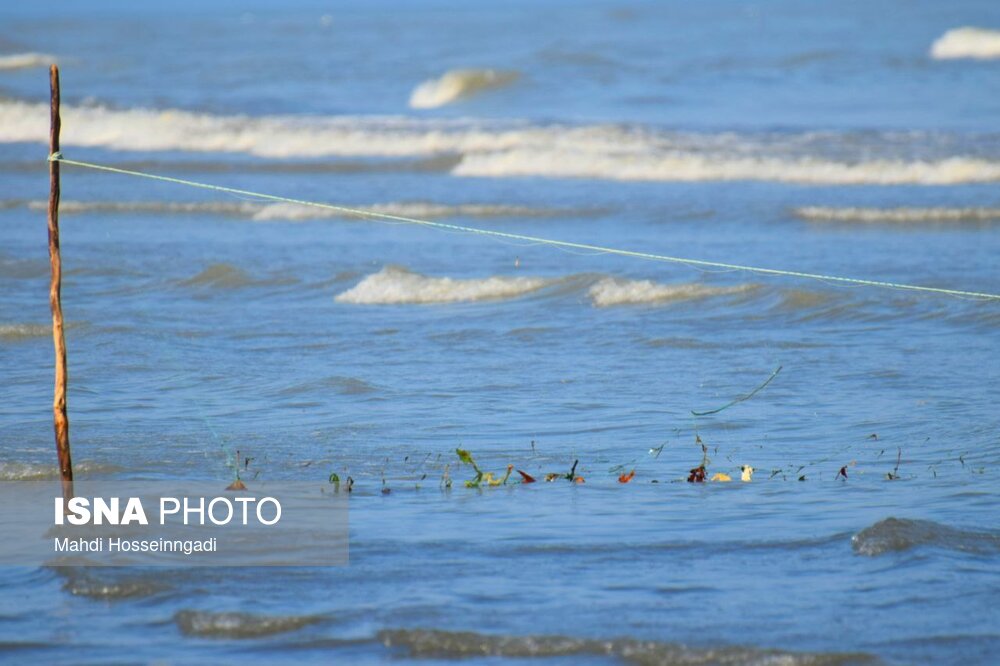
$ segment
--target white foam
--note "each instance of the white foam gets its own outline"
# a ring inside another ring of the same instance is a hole
[[[806,184],[855,185],[869,184],[892,185],[904,184],[941,185],[962,183],[993,182],[1000,180],[1000,162],[968,157],[954,157],[930,161],[877,160],[849,163],[813,157],[786,158],[758,157],[673,151],[668,153],[615,151],[606,153],[574,149],[520,149],[487,154],[469,155],[453,170],[456,175],[497,178],[502,177],[542,176],[572,178],[593,178],[617,180],[698,182],[703,181],[771,181]]]
[[[413,90],[409,102],[410,107],[417,109],[437,108],[468,97],[483,91],[503,87],[513,83],[519,76],[516,72],[487,69],[459,69],[449,71],[437,79],[431,79],[420,84]]]
[[[554,281],[542,278],[497,276],[478,279],[456,279],[445,277],[429,277],[396,266],[387,266],[377,273],[367,276],[352,288],[338,295],[335,300],[340,303],[361,304],[429,304],[512,299],[540,290]]]
[[[695,300],[712,297],[745,293],[756,288],[756,285],[748,284],[725,287],[717,287],[695,283],[662,284],[646,280],[629,280],[607,277],[601,279],[590,287],[588,294],[596,307],[607,307],[627,305],[646,305]]]
[[[374,117],[219,116],[182,111],[116,110],[100,107],[63,107],[63,145],[131,151],[180,151],[248,154],[265,158],[300,159],[357,156],[385,157],[461,155],[453,175],[500,178],[529,176],[649,181],[723,181],[744,180],[837,185],[939,185],[1000,182],[1000,160],[945,152],[925,136],[876,136],[859,148],[854,158],[841,156],[845,143],[841,135],[807,134],[780,135],[688,134],[609,125],[576,126]],[[0,101],[0,142],[48,142],[48,107],[20,101]]]
[[[1000,30],[987,29],[968,26],[950,30],[945,33],[932,44],[931,51],[931,56],[936,59],[995,59],[1000,58]]]
[[[14,54],[0,55],[0,70],[12,70],[39,67],[45,67],[58,61],[54,56],[41,53],[28,52]]]
[[[128,151],[182,151],[206,153],[240,153],[269,158],[312,158],[342,156],[363,156],[386,157],[421,156],[505,149],[546,133],[540,128],[512,129],[487,129],[470,122],[376,117],[222,116],[174,110],[127,109],[63,106],[63,146],[97,147]],[[48,142],[48,106],[41,104],[6,100],[0,102],[0,142]]]
[[[573,213],[571,211],[562,211],[551,209],[539,209],[521,206],[498,204],[464,204],[450,205],[415,201],[413,202],[392,202],[362,206],[354,205],[349,207],[358,210],[381,214],[422,219],[435,219],[453,217],[470,217],[479,218],[502,217],[539,217]],[[306,220],[336,217],[357,217],[335,209],[287,203],[275,203],[264,207],[253,215],[253,219],[258,221],[281,220]]]
[[[939,207],[920,208],[914,207],[880,208],[846,207],[830,207],[810,206],[793,209],[793,214],[805,220],[874,223],[890,222],[895,223],[920,222],[980,222],[1000,219],[1000,208],[982,207],[953,208]]]

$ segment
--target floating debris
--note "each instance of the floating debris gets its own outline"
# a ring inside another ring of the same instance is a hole
[[[888,472],[886,475],[887,480],[895,480],[899,478],[898,470],[901,462],[901,447],[897,447],[897,457],[896,464],[892,472]]]
[[[702,465],[692,469],[691,468],[687,481],[693,483],[705,483],[706,471],[705,467]]]

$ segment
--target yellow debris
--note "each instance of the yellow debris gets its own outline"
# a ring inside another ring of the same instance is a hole
[[[710,480],[714,482],[729,482],[732,480],[730,476],[724,473],[717,473],[712,476]]]
[[[741,466],[741,480],[744,482],[751,482],[754,471],[754,467],[747,465]]]

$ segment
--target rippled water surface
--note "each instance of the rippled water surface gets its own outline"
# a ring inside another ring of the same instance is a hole
[[[64,166],[62,232],[73,454],[80,477],[230,479],[234,451],[253,459],[246,477],[326,482],[331,472],[353,477],[350,567],[276,570],[6,569],[0,572],[0,658],[15,663],[226,663],[418,661],[496,663],[990,663],[1000,648],[998,518],[1000,303],[689,267],[358,219],[341,212],[229,195]],[[714,261],[992,293],[1000,293],[1000,87],[999,14],[990,2],[742,3],[714,0],[701,3],[372,3],[188,6],[151,10],[116,4],[0,8],[0,480],[52,477],[51,374],[46,233],[47,64],[54,55],[62,66],[65,156],[247,190],[514,233]],[[458,446],[497,476],[516,468],[505,486],[468,490]],[[733,482],[686,483],[701,461]],[[747,394],[775,375],[753,398],[701,417]]]

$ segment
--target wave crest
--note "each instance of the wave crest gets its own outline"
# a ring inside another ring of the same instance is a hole
[[[716,287],[695,283],[665,284],[644,280],[628,280],[606,277],[593,284],[587,292],[596,307],[607,307],[623,305],[642,305],[694,300],[718,296],[746,293],[756,288],[754,284],[747,284],[728,287]]]
[[[422,82],[413,90],[409,102],[410,107],[416,109],[437,108],[485,91],[508,86],[519,78],[518,72],[489,69],[458,69],[449,71],[440,77]]]
[[[8,54],[0,56],[0,70],[12,70],[39,67],[46,67],[53,63],[57,62],[57,59],[51,55],[40,53],[29,52],[25,53]]]
[[[235,612],[211,612],[188,610],[182,610],[175,615],[174,620],[181,631],[187,635],[212,638],[255,638],[294,631],[318,622],[319,618],[312,616],[269,616]]]
[[[51,335],[52,330],[51,325],[33,324],[0,324],[0,342],[18,342],[29,339],[40,337],[46,337]]]
[[[932,44],[931,55],[934,59],[995,59],[1000,58],[1000,31],[975,27],[968,26],[950,30],[945,33]]]
[[[890,517],[865,528],[852,537],[852,549],[859,554],[869,556],[876,556],[891,552],[904,551],[921,546],[937,546],[954,550],[981,553],[995,553],[1000,551],[1000,534],[983,532],[967,531],[925,520],[902,519]]]
[[[104,600],[133,599],[153,596],[168,589],[161,580],[153,576],[139,576],[135,577],[119,576],[113,572],[97,574],[80,568],[67,567],[55,569],[67,578],[62,588],[71,595]]]
[[[789,134],[683,133],[635,126],[535,124],[524,122],[368,117],[222,116],[175,110],[125,109],[65,106],[64,123],[74,129],[63,137],[65,146],[97,147],[116,150],[239,153],[274,159],[364,156],[382,158],[451,156],[461,158],[450,169],[454,175],[498,178],[528,176],[648,181],[729,181],[740,180],[839,185],[938,185],[1000,181],[1000,162],[979,144],[972,144],[967,137],[918,133],[879,133],[862,136],[823,132]],[[0,100],[0,142],[47,142],[46,106],[22,101]]]
[[[237,289],[255,284],[255,280],[243,270],[233,265],[222,263],[218,263],[210,265],[193,277],[180,283],[186,286],[200,286],[227,289]]]
[[[457,632],[427,629],[397,629],[378,632],[378,639],[388,647],[404,648],[410,657],[454,659],[491,657],[512,658],[547,658],[580,656],[584,655],[617,658],[630,663],[644,665],[743,664],[747,665],[784,664],[789,666],[802,665],[878,663],[877,659],[867,654],[825,653],[806,653],[733,646],[693,648],[679,644],[629,639],[601,640],[556,636],[519,636],[482,634],[471,632]]]
[[[949,208],[939,207],[924,208],[910,207],[887,208],[835,207],[807,206],[794,209],[793,214],[801,219],[812,221],[856,222],[869,223],[948,222],[977,222],[1000,221],[1000,208],[990,207]]]
[[[870,184],[883,185],[917,184],[922,185],[945,185],[961,183],[993,182],[1000,180],[1000,162],[972,157],[950,157],[945,159],[908,161],[882,159],[854,162],[843,162],[812,156],[782,158],[763,156],[747,157],[722,153],[714,154],[674,151],[589,151],[573,147],[546,149],[525,148],[489,153],[467,155],[452,172],[456,175],[475,177],[517,177],[536,176],[634,181],[693,182],[712,181],[769,181],[805,184],[856,185]]]
[[[60,202],[60,213],[64,215],[95,213],[113,213],[158,215],[173,214],[201,214],[243,217],[262,222],[281,221],[301,221],[357,217],[352,214],[332,207],[312,206],[294,203],[218,202],[122,201],[69,201]],[[508,204],[444,204],[425,201],[403,201],[361,205],[351,205],[346,207],[369,212],[407,217],[436,219],[454,217],[485,218],[537,218],[599,215],[606,211],[599,209],[538,208]],[[34,211],[46,211],[48,205],[47,201],[26,201],[27,208]],[[18,200],[0,201],[0,209],[16,207],[26,203]]]
[[[0,462],[0,481],[32,481],[58,478],[60,473],[56,464],[41,464],[17,462]],[[114,473],[121,470],[117,466],[84,461],[75,463],[73,467],[75,475],[94,475]]]
[[[395,266],[387,266],[377,273],[367,276],[352,288],[336,296],[335,300],[340,303],[361,304],[432,304],[514,299],[539,290],[552,283],[550,279],[523,277],[495,276],[475,279],[459,279],[444,277],[430,277]]]

